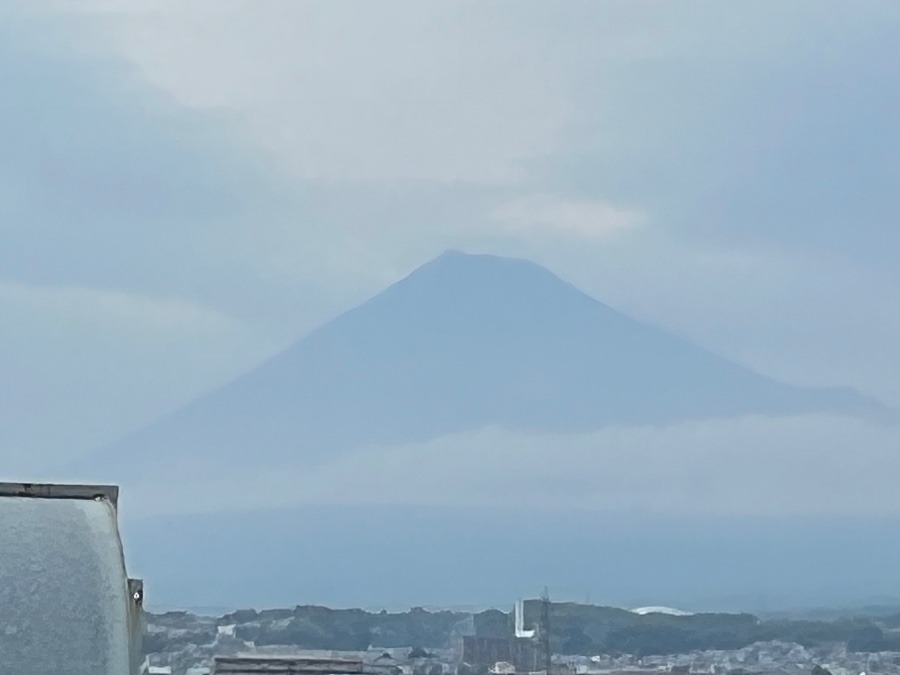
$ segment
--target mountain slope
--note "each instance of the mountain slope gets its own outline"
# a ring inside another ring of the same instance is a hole
[[[666,424],[685,420],[757,413],[783,415],[817,411],[863,414],[883,412],[880,405],[847,388],[814,389],[791,386],[760,375],[665,332],[633,320],[596,301],[539,266],[522,260],[447,252],[357,308],[343,314],[249,374],[93,456],[90,464],[117,472],[147,469],[155,464],[279,464],[318,459],[360,445],[408,443],[492,425],[535,432],[583,432],[611,425]]]

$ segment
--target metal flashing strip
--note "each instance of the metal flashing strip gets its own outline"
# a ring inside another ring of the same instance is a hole
[[[114,508],[117,507],[119,488],[113,485],[79,485],[0,482],[0,497],[22,497],[52,499],[68,499],[105,500],[110,502]]]
[[[352,675],[365,673],[363,661],[332,658],[330,659],[284,656],[286,657],[255,655],[242,655],[238,656],[215,656],[212,672],[215,675],[231,674],[236,675],[247,675],[253,673],[264,673],[290,675]]]

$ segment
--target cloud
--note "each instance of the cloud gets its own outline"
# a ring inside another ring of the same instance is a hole
[[[578,510],[702,516],[798,516],[807,515],[900,516],[900,505],[893,479],[900,467],[900,429],[851,419],[814,415],[774,419],[759,417],[686,423],[669,427],[621,427],[584,435],[536,436],[494,429],[398,447],[370,447],[336,458],[320,467],[260,468],[258,472],[218,480],[179,470],[192,487],[168,485],[162,495],[159,481],[128,486],[126,492],[139,514],[154,512],[196,512],[316,504],[374,504],[522,508],[553,511]]]
[[[503,225],[505,232],[514,235],[548,237],[559,236],[592,239],[604,239],[640,225],[646,220],[645,215],[636,210],[617,207],[604,201],[568,200],[546,195],[531,195],[502,204],[490,214],[491,219]]]
[[[22,313],[36,313],[48,320],[63,323],[70,329],[88,328],[109,333],[119,327],[125,327],[135,336],[153,342],[161,336],[173,340],[205,333],[226,335],[241,327],[236,320],[217,311],[191,303],[179,298],[160,298],[116,290],[81,287],[48,286],[40,287],[14,283],[0,283],[0,303],[7,317]]]
[[[278,213],[296,220],[304,215],[303,207],[277,171],[236,139],[223,115],[196,113],[149,86],[132,65],[87,47],[86,26],[70,14],[35,15],[23,12],[9,16],[0,29],[0,86],[11,95],[0,111],[0,238],[0,281],[45,287],[107,288],[147,296],[179,297],[196,305],[210,306],[245,319],[259,312],[260,298],[279,286],[257,270],[255,259],[223,245],[237,234],[264,225]]]
[[[262,4],[251,2],[200,2],[158,10],[152,5],[144,11],[102,14],[120,54],[135,62],[149,80],[188,106],[205,109],[227,107],[235,112],[249,138],[281,161],[295,175],[304,179],[393,182],[426,181],[507,184],[522,180],[526,164],[554,151],[567,120],[570,105],[544,60],[496,8],[473,4],[397,3],[391,11],[384,6],[278,2]]]
[[[0,285],[0,342],[4,348],[0,361],[0,446],[7,475],[31,481],[49,465],[67,461],[81,453],[114,439],[233,377],[235,368],[247,368],[276,349],[265,336],[223,313],[176,298],[155,297],[114,290],[74,287],[39,287],[5,282]]]

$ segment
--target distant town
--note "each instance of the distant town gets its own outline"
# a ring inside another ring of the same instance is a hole
[[[413,610],[397,613],[301,606],[292,609],[242,610],[216,617],[181,612],[147,613],[144,643],[147,673],[197,675],[212,673],[332,673],[339,675],[515,675],[519,673],[552,673],[558,675],[639,675],[649,673],[732,675],[852,675],[869,674],[900,675],[900,607],[874,607],[852,612],[825,612],[759,618],[753,614],[689,613],[659,606],[630,610],[584,604],[552,602],[546,597],[516,603],[506,611],[495,609],[477,612]]]

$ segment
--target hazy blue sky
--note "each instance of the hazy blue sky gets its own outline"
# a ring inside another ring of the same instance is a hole
[[[392,3],[87,0],[7,5],[0,13],[0,345],[0,450],[10,473],[24,476],[120,436],[237,374],[449,247],[533,258],[617,309],[675,332],[774,377],[800,384],[848,384],[900,406],[900,207],[896,186],[900,184],[900,6],[895,2],[422,2]],[[668,430],[626,430],[597,441],[610,452],[633,443],[666,456],[682,448],[712,456],[717,447],[768,449],[754,467],[761,483],[779,457],[854,456],[859,481],[897,464],[898,432],[843,420],[765,422],[749,431],[746,421]],[[885,483],[858,509],[851,494],[836,510],[900,514],[900,497]],[[691,500],[696,477],[675,473],[672,501],[658,495],[660,508],[708,509],[710,502]],[[764,511],[808,511],[818,491],[767,504]],[[815,459],[825,481],[840,489],[846,466]],[[621,460],[622,484],[642,480],[641,464]],[[758,510],[758,498],[739,495],[724,511]],[[544,471],[536,458],[526,482]],[[464,443],[500,445],[480,436]]]

